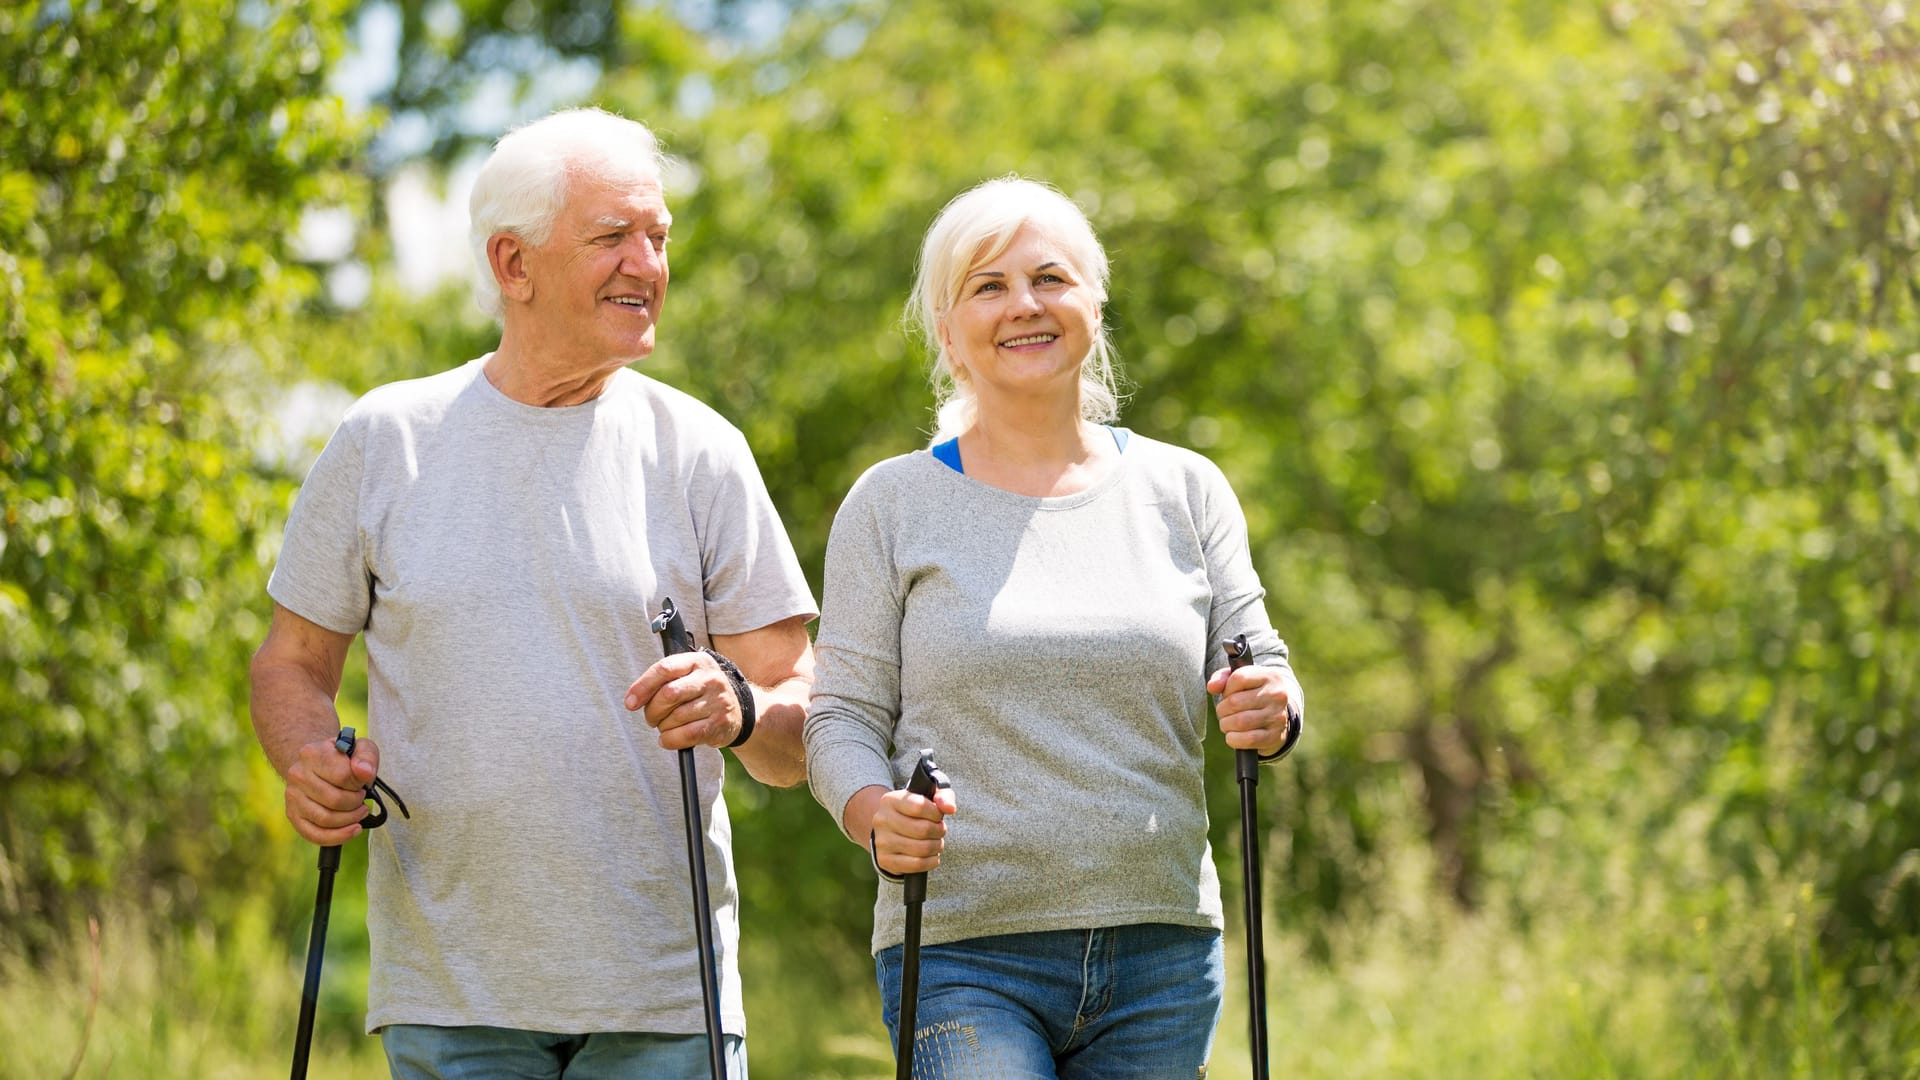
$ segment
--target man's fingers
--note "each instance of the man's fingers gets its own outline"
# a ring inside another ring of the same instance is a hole
[[[358,785],[342,787],[329,782],[316,782],[313,777],[301,775],[301,770],[297,768],[288,774],[287,790],[290,798],[295,794],[319,810],[351,815],[356,821],[359,812],[365,805],[365,788]]]
[[[299,834],[313,842],[325,845],[343,843],[362,830],[359,823],[370,810],[362,800],[349,809],[338,808],[316,801],[304,791],[290,785],[286,793],[286,813]]]
[[[663,728],[678,726],[707,718],[722,704],[714,690],[713,681],[696,670],[662,685],[644,704],[645,719],[652,726]]]
[[[650,666],[629,688],[624,701],[625,706],[630,712],[646,707],[651,712],[655,699],[661,696],[663,690],[702,666],[703,653],[681,653],[666,657]]]
[[[725,730],[725,716],[697,715],[698,709],[677,710],[660,723],[658,730],[659,743],[663,748],[673,750],[686,749],[704,745],[722,746],[732,741],[732,734],[723,739],[719,737]]]
[[[293,823],[297,834],[316,845],[324,847],[335,847],[342,846],[365,830],[358,823],[342,829],[326,830],[318,829],[307,823],[295,820]]]
[[[370,785],[378,773],[380,755],[377,744],[370,738],[363,737],[356,739],[351,761],[351,769],[354,780],[363,787]]]
[[[325,739],[301,746],[296,763],[289,771],[289,780],[296,770],[317,783],[342,788],[357,787],[354,776],[352,759],[338,751],[332,739]]]

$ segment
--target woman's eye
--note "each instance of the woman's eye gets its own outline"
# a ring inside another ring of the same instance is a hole
[[[997,291],[1001,287],[999,282],[990,280],[982,284],[976,291],[976,293],[983,293],[992,290]]]

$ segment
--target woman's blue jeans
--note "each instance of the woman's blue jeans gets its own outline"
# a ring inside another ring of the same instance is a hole
[[[1213,928],[1138,923],[1117,927],[981,937],[922,948],[914,1069],[916,1080],[1094,1080],[1195,1080],[1204,1076],[1222,1005],[1224,966],[1221,933]],[[875,958],[885,1021],[897,1045],[902,946],[892,946]]]

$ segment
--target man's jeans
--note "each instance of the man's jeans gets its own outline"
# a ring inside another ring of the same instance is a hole
[[[1204,1075],[1222,1004],[1224,968],[1221,933],[1214,929],[1158,924],[1141,924],[1110,928],[989,936],[922,948],[914,1075],[919,1080],[1083,1080],[1193,1080]],[[892,946],[875,959],[885,1020],[897,1046],[902,946]]]
[[[443,1027],[420,1025],[389,1025],[380,1031],[392,1075],[398,1080],[628,1080],[639,1077],[667,1080],[701,1080],[710,1076],[706,1036],[619,1032],[573,1035],[481,1026]],[[724,1052],[729,1080],[747,1080],[745,1045],[739,1036],[725,1035]]]

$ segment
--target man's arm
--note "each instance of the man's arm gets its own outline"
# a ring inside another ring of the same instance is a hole
[[[339,724],[334,705],[352,635],[332,631],[308,620],[276,603],[269,634],[251,662],[251,715],[256,735],[271,764],[286,782],[286,816],[301,836],[323,846],[339,845],[362,831],[358,823],[368,812],[363,791],[378,771],[378,748],[371,739],[359,739],[350,760],[333,747]]]
[[[796,617],[743,634],[712,636],[712,648],[734,661],[748,681],[756,701],[756,726],[748,743],[735,749],[735,754],[755,779],[774,787],[791,787],[805,781],[803,728],[814,676],[814,656],[804,617]]]
[[[747,743],[734,749],[737,757],[756,780],[774,787],[791,787],[806,779],[802,731],[813,678],[813,652],[802,615],[744,633],[711,636],[711,647],[734,662],[750,685],[756,704],[756,725]],[[629,688],[628,709],[644,710],[646,721],[659,730],[662,747],[675,750],[698,745],[727,746],[742,730],[742,713],[729,679],[712,657],[696,652],[668,656],[651,667]]]

